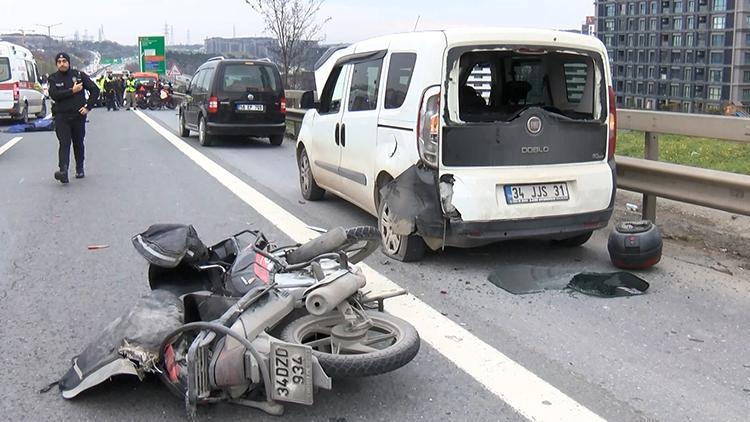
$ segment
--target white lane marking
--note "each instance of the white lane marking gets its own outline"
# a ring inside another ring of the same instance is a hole
[[[388,312],[412,323],[418,331],[422,339],[522,415],[533,421],[604,421],[600,417],[511,359],[441,314],[413,295],[408,295],[388,300],[387,306]],[[300,220],[153,120],[140,111],[136,111],[137,115],[175,147],[270,222],[297,242],[304,242],[319,235]],[[395,283],[365,264],[360,264],[367,278],[368,287],[376,291],[400,288]]]
[[[17,143],[23,139],[23,137],[15,137],[0,147],[0,156],[11,148]]]

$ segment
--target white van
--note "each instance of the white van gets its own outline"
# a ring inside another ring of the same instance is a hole
[[[0,118],[19,120],[25,120],[33,116],[42,117],[46,116],[46,105],[44,92],[38,78],[37,66],[32,54],[29,50],[21,46],[6,42],[0,41]]]
[[[309,200],[319,200],[326,190],[345,199],[378,217],[385,254],[404,261],[421,259],[426,245],[435,250],[445,246],[472,247],[512,238],[547,238],[572,246],[584,244],[595,230],[606,226],[611,217],[616,189],[614,155],[616,138],[615,109],[609,60],[604,45],[595,37],[554,31],[521,29],[459,29],[399,34],[363,41],[335,52],[316,72],[320,101],[315,103],[312,91],[303,95],[302,108],[312,107],[304,116],[296,147],[302,195]]]

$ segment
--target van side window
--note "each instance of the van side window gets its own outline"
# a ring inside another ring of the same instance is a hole
[[[9,59],[6,57],[0,57],[0,82],[6,81],[10,79],[11,77],[11,71]]]
[[[360,111],[375,110],[377,106],[378,91],[383,60],[382,59],[373,60],[354,64],[351,84],[349,98],[348,110],[352,112]]]
[[[337,113],[340,111],[343,98],[345,82],[344,74],[342,65],[333,69],[325,86],[321,97],[320,114],[330,114]]]
[[[205,73],[204,77],[201,81],[201,93],[206,94],[208,94],[210,90],[212,81],[213,80],[213,76],[215,72],[215,69],[208,69]]]
[[[27,76],[26,81],[29,82],[37,82],[33,63],[31,61],[25,60],[26,72]]]
[[[197,93],[196,90],[198,90],[200,85],[200,79],[205,75],[205,71],[201,70],[193,77],[190,83],[189,88],[193,93]]]
[[[570,104],[580,104],[583,96],[585,86],[587,82],[588,71],[588,67],[586,63],[566,63],[564,66],[567,99]]]
[[[394,53],[391,56],[387,78],[384,107],[386,109],[396,109],[401,107],[405,101],[413,73],[416,60],[416,53]]]

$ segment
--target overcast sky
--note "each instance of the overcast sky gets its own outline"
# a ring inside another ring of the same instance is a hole
[[[47,33],[47,29],[37,25],[63,24],[52,28],[52,35],[70,37],[78,30],[82,37],[86,31],[97,40],[99,25],[103,25],[105,38],[125,44],[135,44],[138,35],[155,35],[164,34],[165,23],[173,27],[174,43],[186,43],[189,30],[191,43],[202,43],[204,38],[213,36],[232,37],[235,30],[236,36],[264,36],[264,26],[260,17],[247,6],[244,0],[141,0],[107,1],[77,0],[68,2],[61,0],[40,0],[28,2],[13,0],[0,0],[0,33],[20,30]],[[498,26],[533,27],[557,29],[579,28],[587,15],[594,14],[593,0],[430,0],[385,0],[371,1],[349,0],[325,0],[319,18],[330,18],[321,35],[326,43],[353,42],[379,35],[413,30],[419,15],[418,29],[435,29],[460,26]]]

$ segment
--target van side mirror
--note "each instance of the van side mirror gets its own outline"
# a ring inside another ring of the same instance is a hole
[[[315,100],[315,91],[307,91],[302,94],[300,101],[300,105],[302,109],[318,109],[319,105]]]

